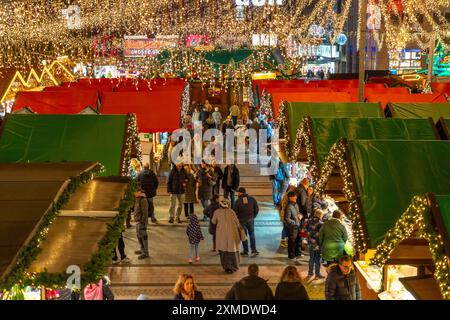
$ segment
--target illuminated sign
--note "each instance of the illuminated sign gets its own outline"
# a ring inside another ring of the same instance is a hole
[[[254,6],[263,6],[267,4],[270,5],[283,5],[284,0],[237,0],[235,1],[237,6],[248,6],[251,4]]]
[[[176,46],[176,37],[170,36],[166,37],[148,38],[144,36],[126,36],[124,40],[124,57],[138,57],[155,56],[159,54],[163,49]]]

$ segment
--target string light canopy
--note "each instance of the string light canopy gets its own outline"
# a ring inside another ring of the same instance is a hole
[[[229,38],[242,39],[243,36],[250,40],[253,35],[274,35],[278,43],[285,43],[290,36],[300,44],[310,43],[318,38],[322,39],[322,35],[311,34],[309,30],[314,23],[320,23],[322,28],[331,30],[330,38],[332,42],[341,33],[348,15],[351,0],[344,0],[341,12],[336,14],[336,1],[321,0],[314,2],[310,0],[283,0],[281,5],[272,1],[265,1],[263,5],[236,6],[235,0],[92,0],[19,0],[0,3],[0,67],[34,65],[38,62],[61,55],[67,55],[75,60],[88,61],[94,57],[95,53],[92,42],[93,37],[112,36],[118,40],[112,44],[120,47],[124,35],[144,35],[150,37],[157,35],[174,35],[178,37],[178,46],[186,46],[185,35],[207,35],[212,42],[223,43],[224,30]]]

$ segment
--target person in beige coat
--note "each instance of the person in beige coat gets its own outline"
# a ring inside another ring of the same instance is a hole
[[[241,241],[245,240],[245,234],[243,231],[236,214],[230,207],[230,202],[227,198],[220,201],[220,208],[216,210],[211,223],[216,225],[216,249],[219,251],[221,263],[224,270],[228,273],[233,273],[239,269],[239,249]]]

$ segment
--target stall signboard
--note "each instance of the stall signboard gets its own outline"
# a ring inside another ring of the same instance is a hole
[[[439,76],[450,76],[450,52],[446,51],[442,45],[438,44],[436,47],[434,58],[433,69],[433,74]],[[428,65],[428,60],[427,63]]]
[[[195,50],[208,51],[213,50],[214,48],[211,43],[210,38],[206,35],[187,35],[186,40],[186,47],[190,48],[194,48]]]
[[[274,5],[278,5],[280,6],[284,4],[284,0],[235,0],[236,6],[251,6],[249,5],[257,6]]]
[[[177,36],[161,36],[153,38],[148,38],[144,36],[125,36],[124,41],[124,57],[140,57],[155,56],[160,54],[163,49],[168,48],[172,48],[176,46],[177,42]]]

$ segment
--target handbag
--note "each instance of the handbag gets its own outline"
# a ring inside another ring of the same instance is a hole
[[[241,241],[245,241],[247,240],[247,236],[245,231],[239,222],[237,222],[237,225],[240,238]]]

